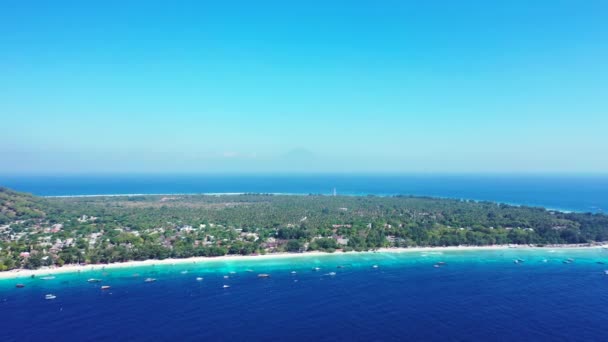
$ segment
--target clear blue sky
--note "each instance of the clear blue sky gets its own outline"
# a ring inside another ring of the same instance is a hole
[[[9,1],[0,2],[0,172],[292,172],[608,172],[608,1],[517,1],[165,1]]]

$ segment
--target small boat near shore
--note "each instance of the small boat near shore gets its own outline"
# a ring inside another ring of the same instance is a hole
[[[270,276],[270,274],[261,273],[263,274],[258,274],[258,278],[269,278]]]
[[[225,289],[230,288],[230,285],[223,285],[224,290]]]
[[[18,288],[23,288],[26,286],[24,284],[18,283],[20,284],[16,284],[15,287]]]
[[[101,290],[107,290],[111,288],[109,285],[103,285],[102,287],[101,285]]]
[[[202,277],[196,277],[196,281],[203,281],[204,278]]]
[[[87,282],[92,283],[98,283],[102,281],[101,279],[91,278],[87,280]]]
[[[42,277],[39,279],[46,280],[50,280],[55,279],[55,276],[44,276],[46,277]]]
[[[156,278],[146,278],[144,281],[144,282],[149,283],[156,282]]]
[[[52,300],[56,298],[56,295],[52,294],[46,294],[45,297],[46,300]]]

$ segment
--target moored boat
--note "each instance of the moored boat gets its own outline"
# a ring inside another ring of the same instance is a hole
[[[270,274],[261,273],[263,274],[258,274],[258,278],[266,278],[270,277]]]
[[[46,296],[45,294],[45,299],[47,300],[51,300],[56,298],[56,296],[52,294],[47,294]]]
[[[96,283],[101,282],[101,279],[91,278],[87,280],[87,282],[92,283]]]
[[[109,285],[103,285],[102,287],[101,285],[101,290],[107,290],[111,288]]]
[[[147,283],[155,282],[157,280],[154,278],[147,278],[143,281]]]
[[[18,288],[23,288],[26,286],[24,284],[18,283],[20,284],[16,284],[15,287]]]

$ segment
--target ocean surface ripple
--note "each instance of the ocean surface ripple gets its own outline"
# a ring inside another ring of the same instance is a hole
[[[532,250],[452,251],[441,253],[386,253],[340,254],[294,258],[228,261],[99,270],[72,274],[57,274],[55,279],[13,279],[0,281],[0,341],[131,341],[170,340],[199,341],[203,340],[250,341],[333,341],[337,340],[382,341],[420,340],[430,341],[545,340],[594,341],[605,340],[605,324],[608,318],[608,277],[605,273],[608,251],[597,249]],[[102,283],[87,283],[88,278],[102,278]],[[17,281],[26,284],[24,289],[14,288]],[[45,294],[55,294],[57,299],[45,300]],[[270,278],[258,278],[259,273],[270,273]],[[100,285],[111,285],[110,290],[101,290]],[[155,282],[145,283],[147,277],[156,278]],[[447,263],[440,267],[432,266],[441,261]],[[563,263],[568,258],[574,259],[573,263]],[[526,260],[517,265],[515,259]]]

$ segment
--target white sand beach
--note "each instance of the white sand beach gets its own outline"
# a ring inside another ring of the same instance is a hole
[[[112,269],[147,266],[158,265],[170,265],[187,264],[224,261],[257,260],[284,258],[299,258],[331,255],[345,253],[398,253],[458,251],[492,250],[509,249],[549,249],[604,248],[608,245],[552,245],[540,247],[525,245],[492,245],[488,246],[463,246],[429,247],[393,248],[382,248],[374,251],[360,252],[342,252],[338,251],[331,253],[316,251],[301,253],[273,253],[262,255],[251,255],[247,256],[239,255],[229,255],[217,257],[198,257],[175,259],[132,261],[104,264],[81,265],[75,264],[65,265],[61,267],[47,267],[34,270],[22,269],[16,269],[8,271],[0,272],[0,279],[14,279],[35,276],[49,275],[63,273],[73,273],[91,271],[105,269]]]

